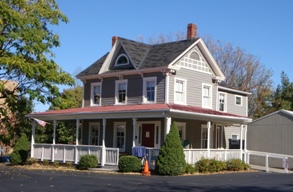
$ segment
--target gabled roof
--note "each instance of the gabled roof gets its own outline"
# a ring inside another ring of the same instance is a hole
[[[77,75],[77,76],[81,76],[94,75],[99,73],[99,71],[103,64],[109,53],[106,53],[106,54],[101,57],[101,58],[96,61],[91,65]]]
[[[269,117],[279,113],[282,114],[282,113],[290,116],[293,117],[293,111],[291,111],[282,109],[277,111],[276,111],[267,115],[266,115],[252,121],[254,122],[251,123],[258,121]]]

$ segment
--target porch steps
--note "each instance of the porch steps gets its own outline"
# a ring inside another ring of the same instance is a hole
[[[119,166],[99,166],[96,168],[90,168],[87,170],[94,171],[109,172],[117,172],[119,170],[118,167]]]

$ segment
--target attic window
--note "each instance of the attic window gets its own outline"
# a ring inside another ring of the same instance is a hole
[[[128,65],[129,63],[129,61],[126,55],[125,54],[121,54],[121,56],[120,54],[116,60],[115,65],[116,66]]]
[[[193,52],[190,54],[190,58],[196,60],[200,60],[200,58],[198,54],[199,53]]]

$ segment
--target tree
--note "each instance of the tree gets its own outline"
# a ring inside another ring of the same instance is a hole
[[[173,123],[170,131],[167,135],[163,145],[160,150],[158,158],[156,164],[156,169],[159,175],[171,175],[173,176],[176,175],[180,175],[184,173],[186,164],[185,157],[182,144],[180,140],[179,133],[178,129],[175,123]]]
[[[74,81],[72,77],[58,66],[53,60],[54,56],[52,48],[60,46],[59,36],[49,29],[50,26],[57,25],[61,22],[68,22],[66,16],[62,14],[54,0],[0,0],[0,80],[0,98],[5,100],[4,104],[0,106],[1,115],[6,117],[6,121],[1,121],[1,128],[4,123],[9,124],[10,128],[16,127],[20,118],[24,118],[25,113],[27,108],[31,109],[32,101],[36,100],[43,103],[50,102],[60,95],[58,85],[73,85]],[[12,81],[18,84],[11,89],[8,85]],[[17,129],[11,129],[8,131],[13,132]],[[20,136],[19,133],[15,132],[15,136]],[[13,114],[8,116],[7,114]]]
[[[282,109],[289,110],[293,110],[293,82],[290,82],[290,81],[287,75],[283,71],[281,74],[281,85],[278,85],[275,92],[274,91],[273,98],[272,107],[274,111],[276,111]]]
[[[18,164],[22,163],[23,164],[25,163],[29,155],[30,146],[30,142],[28,140],[27,136],[24,134],[22,134],[19,140],[16,142],[13,153],[11,155],[11,163],[15,165]]]

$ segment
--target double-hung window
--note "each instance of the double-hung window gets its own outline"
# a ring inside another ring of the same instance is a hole
[[[92,83],[91,86],[91,105],[101,105],[101,83]]]
[[[157,78],[155,77],[147,77],[149,78],[144,78],[143,81],[143,102],[146,103],[155,103],[156,101],[156,82]]]
[[[203,84],[202,87],[202,107],[205,108],[212,108],[212,86],[207,84]]]
[[[175,81],[175,85],[174,92],[175,90],[174,99],[174,103],[183,104],[187,103],[186,102],[186,80],[181,79],[177,79],[176,77]]]
[[[219,92],[219,111],[227,112],[227,93]]]
[[[116,81],[116,104],[126,104],[127,98],[127,80],[120,80]]]

